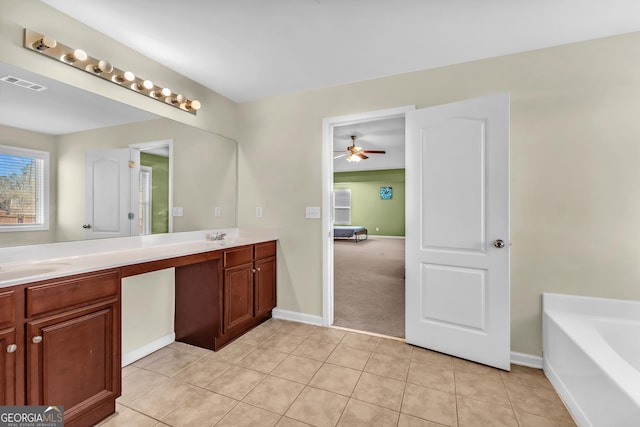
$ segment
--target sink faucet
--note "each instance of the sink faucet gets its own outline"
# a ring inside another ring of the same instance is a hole
[[[226,235],[226,233],[218,232],[213,232],[215,233],[211,233],[207,234],[207,240],[214,241],[219,240],[223,240]]]

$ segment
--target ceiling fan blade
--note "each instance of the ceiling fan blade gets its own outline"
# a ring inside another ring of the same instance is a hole
[[[333,157],[333,159],[337,159],[343,157],[347,155],[347,153],[343,153],[345,154],[338,155]]]
[[[364,155],[362,152],[358,152],[360,153],[357,153],[357,157],[358,156],[362,159],[368,159],[368,156]]]
[[[361,152],[365,153],[380,154],[386,154],[386,151],[382,150],[364,150]]]

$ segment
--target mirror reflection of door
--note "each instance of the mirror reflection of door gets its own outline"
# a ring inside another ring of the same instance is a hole
[[[151,167],[141,165],[139,175],[140,179],[139,180],[140,184],[139,189],[139,223],[140,233],[143,235],[151,234],[152,203],[153,197],[152,198],[153,176],[153,168]]]
[[[140,217],[143,224],[141,227],[141,234],[152,234],[165,233],[169,232],[169,214],[170,210],[169,201],[169,156],[162,153],[157,154],[152,151],[141,151],[140,156],[141,173],[140,185],[142,194],[143,179],[142,175],[144,171],[149,171],[149,182],[148,197],[149,208],[145,211],[142,210],[142,203],[140,210]]]

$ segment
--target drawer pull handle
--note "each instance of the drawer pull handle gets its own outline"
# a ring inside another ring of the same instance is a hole
[[[42,342],[42,336],[35,336],[32,338],[32,342],[35,344],[39,344],[38,343]]]
[[[17,349],[17,345],[15,344],[9,344],[11,345],[7,345],[6,351],[8,352],[6,353],[14,353]]]

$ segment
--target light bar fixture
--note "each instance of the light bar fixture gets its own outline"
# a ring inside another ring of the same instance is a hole
[[[90,57],[83,49],[76,49],[66,46],[47,36],[25,29],[24,36],[24,47],[37,53],[41,54],[65,64],[81,70],[151,98],[195,115],[202,105],[199,101],[189,99],[183,95],[174,93],[167,87],[155,85],[152,81],[138,77],[133,72],[120,69],[115,67],[107,60]]]

